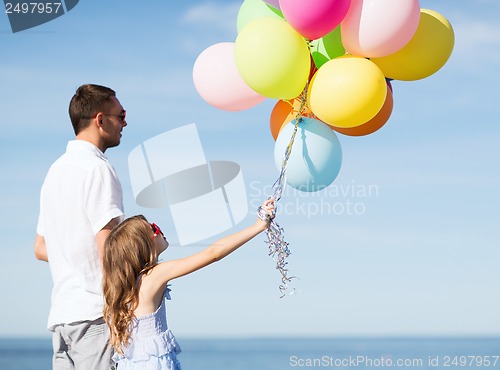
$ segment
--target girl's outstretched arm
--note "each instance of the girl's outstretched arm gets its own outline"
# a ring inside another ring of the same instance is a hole
[[[215,242],[205,249],[193,255],[181,259],[163,262],[159,264],[146,276],[142,280],[148,280],[148,286],[154,290],[162,291],[167,282],[171,280],[188,274],[198,270],[212,263],[220,260],[236,250],[268,227],[268,222],[264,221],[259,218],[254,224],[242,230],[227,236]],[[268,198],[261,207],[272,218],[274,215],[274,200]]]

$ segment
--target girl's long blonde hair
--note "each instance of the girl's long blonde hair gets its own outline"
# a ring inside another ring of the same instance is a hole
[[[153,232],[151,226],[142,214],[127,219],[113,229],[105,241],[103,253],[103,290],[105,302],[103,314],[105,320],[111,331],[110,343],[118,353],[123,353],[123,347],[128,345],[131,333],[131,325],[134,318],[134,311],[138,306],[140,282],[139,278],[141,274],[146,273],[156,265],[158,261],[157,253],[153,243]]]

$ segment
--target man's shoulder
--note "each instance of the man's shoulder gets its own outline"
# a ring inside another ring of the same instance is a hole
[[[66,149],[65,153],[60,156],[53,164],[53,166],[65,166],[65,165],[81,167],[83,169],[90,169],[101,166],[108,167],[109,163],[105,155],[90,143],[76,140],[77,141],[70,141]]]

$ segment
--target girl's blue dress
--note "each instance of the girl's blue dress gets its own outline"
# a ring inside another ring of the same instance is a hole
[[[131,338],[128,346],[123,349],[124,355],[115,353],[112,360],[118,365],[117,370],[180,370],[181,367],[176,355],[182,351],[173,334],[168,327],[166,313],[166,299],[170,300],[170,289],[166,288],[163,300],[159,308],[153,313],[133,319]]]

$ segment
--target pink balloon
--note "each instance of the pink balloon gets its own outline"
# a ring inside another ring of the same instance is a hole
[[[287,22],[298,32],[307,39],[312,40],[323,37],[337,27],[347,14],[351,1],[352,0],[280,0],[279,4],[282,12]]]
[[[198,57],[194,64],[193,71],[193,79],[196,89],[201,97],[208,103],[220,109],[231,111],[238,111],[250,108],[265,100],[265,97],[252,90],[243,80],[240,75],[237,68],[234,55],[234,42],[225,42],[213,45],[204,50]]]
[[[278,9],[280,9],[279,0],[262,0],[266,3]]]
[[[341,24],[341,28],[342,42],[346,50],[353,55],[367,57],[381,57],[389,55],[397,51],[407,44],[416,32],[419,23],[420,15],[420,8],[418,0],[353,0],[348,12]]]

